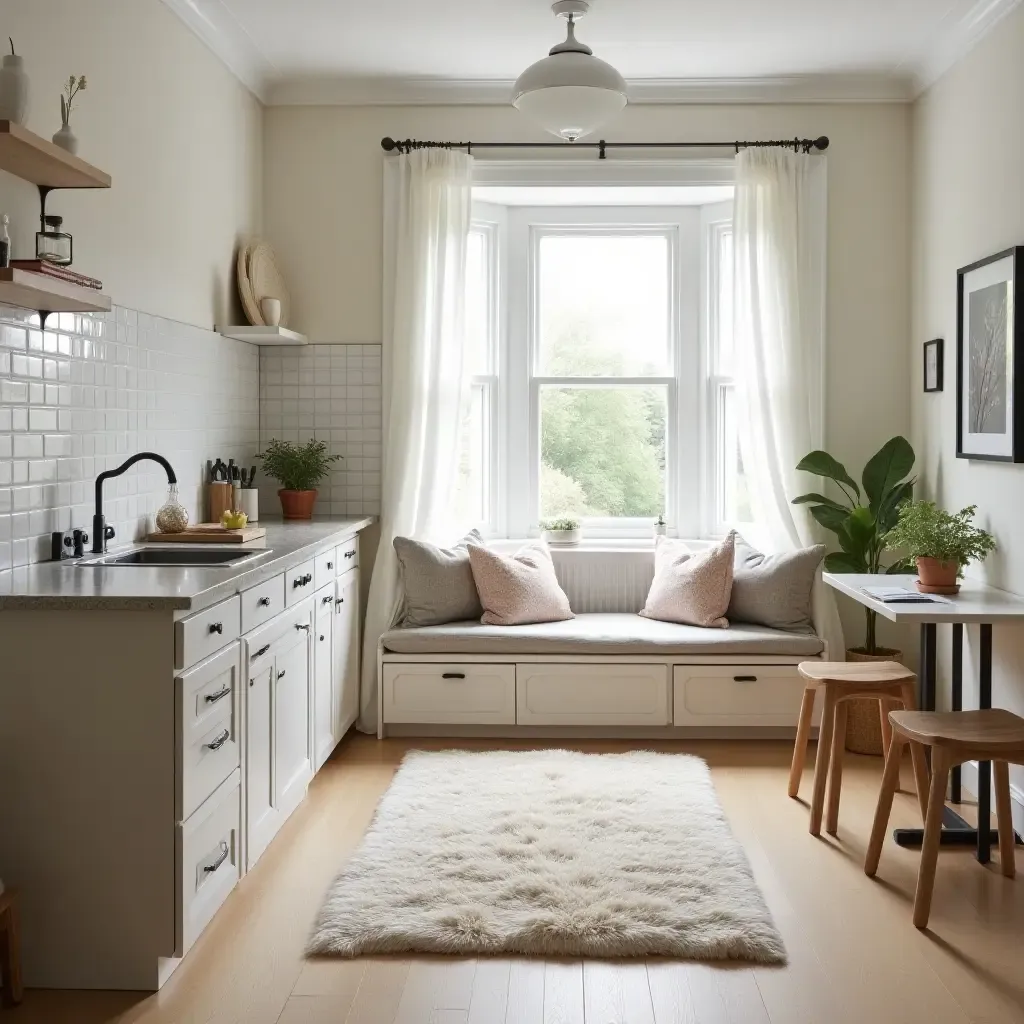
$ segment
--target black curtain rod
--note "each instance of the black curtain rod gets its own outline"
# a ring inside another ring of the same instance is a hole
[[[381,140],[381,147],[386,152],[408,153],[418,149],[466,149],[470,154],[475,149],[597,149],[600,159],[605,159],[607,150],[611,148],[632,149],[666,149],[675,148],[698,149],[734,149],[737,153],[743,148],[792,147],[795,152],[809,153],[828,150],[830,142],[828,137],[822,136],[814,140],[795,138],[791,140],[715,142],[611,142],[604,140],[592,142],[453,142],[424,141],[408,139],[399,141],[386,137]]]

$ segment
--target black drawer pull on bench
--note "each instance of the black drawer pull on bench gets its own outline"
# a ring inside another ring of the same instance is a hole
[[[447,672],[442,674],[442,679],[466,679],[465,673],[451,672]]]
[[[734,681],[739,682],[757,682],[757,675],[734,675]]]

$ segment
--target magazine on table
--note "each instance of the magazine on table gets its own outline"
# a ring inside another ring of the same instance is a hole
[[[884,586],[866,586],[861,589],[869,596],[888,604],[946,604],[951,603],[948,598],[939,595],[927,594],[904,587]]]

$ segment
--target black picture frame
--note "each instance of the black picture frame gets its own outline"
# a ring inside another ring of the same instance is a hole
[[[923,347],[923,389],[925,393],[935,393],[944,391],[944,339],[940,338],[925,343]],[[929,383],[929,352],[935,349],[935,380]]]
[[[1024,246],[1015,246],[959,269],[957,273],[957,338],[956,457],[961,459],[1009,463],[1024,463],[1024,303],[1021,288],[1024,284]],[[1010,406],[1004,434],[989,433],[1007,438],[1007,451],[1000,453],[982,451],[972,447],[965,433],[965,408],[971,408],[964,394],[971,380],[966,367],[968,353],[964,330],[967,296],[980,289],[970,289],[968,278],[989,265],[1005,260],[1011,261],[1011,271],[1007,280],[1011,288],[1013,317],[1011,323],[1007,323],[1007,362],[1011,369],[1004,382],[1005,400]]]

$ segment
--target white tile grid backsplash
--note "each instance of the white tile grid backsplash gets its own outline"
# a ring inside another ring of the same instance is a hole
[[[334,465],[330,477],[320,485],[316,509],[318,515],[378,515],[380,511],[382,406],[380,345],[314,345],[302,347],[268,347],[260,350],[260,447],[273,438],[301,443],[315,436],[328,442],[331,452],[344,458]],[[279,511],[276,482],[260,479],[260,509]]]
[[[194,523],[201,518],[206,460],[219,456],[248,466],[258,443],[259,354],[254,347],[222,338],[219,334],[119,307],[108,314],[51,316],[43,332],[34,314],[0,308],[0,569],[48,559],[50,532],[79,526],[91,532],[95,477],[138,451],[149,450],[167,457],[177,474],[181,499]],[[167,496],[164,470],[154,463],[140,463],[104,487],[104,512],[117,533],[115,544],[142,538],[152,527],[153,516]]]

